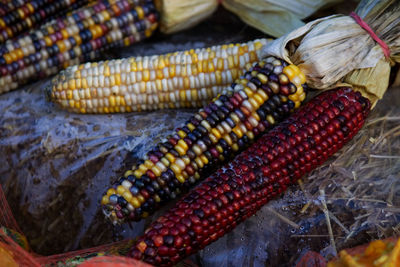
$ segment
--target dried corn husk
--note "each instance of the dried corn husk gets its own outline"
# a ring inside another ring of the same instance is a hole
[[[335,15],[313,21],[285,35],[266,46],[263,51],[264,55],[274,55],[282,58],[291,63],[298,65],[307,76],[307,82],[310,87],[318,89],[326,89],[347,83],[360,91],[371,100],[373,104],[382,97],[388,86],[391,65],[395,62],[400,62],[400,0],[362,0],[357,8],[356,12],[390,48],[390,59],[385,59],[382,48],[374,41],[370,35],[349,16]]]
[[[160,30],[165,33],[173,33],[185,29],[189,28],[197,24],[206,18],[214,12],[217,8],[219,4],[217,0],[154,0],[155,4],[160,13]]]
[[[225,8],[240,17],[246,23],[274,37],[279,37],[286,33],[304,25],[304,24],[301,20],[308,17],[318,10],[325,7],[341,2],[343,0],[262,0],[249,0],[245,1],[241,0],[224,0],[222,3]]]
[[[344,0],[248,0],[246,1],[238,0],[156,0],[156,5],[161,15],[160,30],[165,33],[171,33],[191,27],[200,22],[215,11],[220,3],[228,10],[240,17],[243,21],[265,33],[275,37],[279,37],[288,32],[304,25],[301,20],[309,16],[318,10],[336,3],[342,2]]]

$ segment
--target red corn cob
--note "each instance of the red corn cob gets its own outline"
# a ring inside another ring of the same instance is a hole
[[[273,198],[284,192],[287,187],[293,184],[305,174],[319,166],[336,152],[360,130],[370,109],[370,104],[368,100],[349,88],[339,88],[322,93],[285,121],[263,136],[248,149],[240,154],[231,162],[212,175],[183,198],[166,214],[153,223],[138,240],[130,252],[130,256],[158,266],[169,266],[194,253],[234,229],[236,225],[253,215],[266,203]]]

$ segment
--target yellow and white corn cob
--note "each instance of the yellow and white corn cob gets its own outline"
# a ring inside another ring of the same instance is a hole
[[[200,107],[207,103],[221,92],[255,63],[260,60],[261,48],[267,43],[267,39],[258,39],[247,43],[223,45],[200,49],[195,49],[156,56],[135,57],[84,64],[70,67],[55,77],[48,92],[51,100],[69,111],[80,113],[107,113],[152,110],[167,108],[192,107]]]

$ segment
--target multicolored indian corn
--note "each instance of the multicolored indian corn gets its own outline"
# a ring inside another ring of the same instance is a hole
[[[235,44],[223,45],[200,49],[177,52],[158,56],[133,57],[129,58],[84,64],[68,68],[53,79],[52,87],[48,93],[51,100],[70,111],[81,113],[106,113],[140,111],[168,108],[191,107],[201,107],[208,103],[260,59],[261,48],[267,43],[267,39],[260,39],[241,44]]]
[[[249,148],[216,172],[189,193],[164,215],[157,219],[138,240],[130,252],[130,256],[158,266],[170,266],[201,249],[230,231],[247,218],[253,215],[267,202],[285,191],[287,187],[293,184],[304,175],[319,166],[351,139],[361,128],[370,109],[370,104],[368,100],[349,88],[341,88],[325,92],[315,98],[272,130],[265,134]]]
[[[34,28],[36,26],[44,23],[57,16],[61,16],[80,7],[94,0],[34,0],[32,1],[10,1],[6,4],[0,4],[0,43],[2,43],[17,36],[22,33]]]
[[[15,89],[20,85],[54,74],[71,65],[75,65],[81,62],[92,60],[99,57],[100,53],[107,49],[129,45],[151,35],[157,26],[158,15],[151,0],[100,0],[83,7],[60,19],[55,19],[26,35],[21,36],[0,45],[0,94]]]
[[[219,163],[233,156],[248,145],[259,135],[269,129],[284,118],[292,111],[300,106],[306,95],[303,86],[305,77],[296,65],[287,65],[284,61],[270,57],[256,64],[239,79],[224,91],[208,105],[201,109],[180,128],[176,129],[176,133],[170,136],[147,154],[142,163],[128,171],[108,190],[102,199],[105,214],[115,223],[121,223],[128,220],[139,220],[155,211],[162,203],[179,195],[201,178],[202,174],[207,170],[215,169]]]

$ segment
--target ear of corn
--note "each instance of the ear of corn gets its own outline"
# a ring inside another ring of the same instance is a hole
[[[105,214],[110,217],[113,223],[119,223],[129,220],[137,221],[153,212],[159,207],[162,202],[175,198],[201,178],[205,171],[217,167],[220,162],[236,154],[250,143],[259,135],[276,124],[289,114],[293,109],[298,108],[306,96],[302,85],[305,81],[305,77],[295,65],[288,65],[283,61],[270,57],[255,65],[207,106],[200,110],[172,135],[162,142],[146,155],[143,162],[129,170],[108,190],[102,199]]]
[[[56,16],[60,16],[87,4],[89,2],[94,0],[46,0],[36,0],[32,1],[20,1],[14,4],[11,0],[7,5],[0,6],[0,44],[24,32],[35,27],[35,26],[48,21]]]
[[[370,103],[366,98],[348,88],[340,88],[323,93],[308,103],[301,109],[271,131],[264,135],[248,149],[240,154],[235,159],[212,175],[183,198],[168,212],[151,225],[139,239],[131,251],[130,256],[158,266],[169,266],[205,247],[236,227],[241,222],[253,215],[268,201],[285,191],[287,187],[293,184],[305,174],[323,163],[355,135],[362,126],[370,108]]]
[[[51,100],[70,111],[82,113],[106,113],[140,111],[167,108],[192,107],[200,107],[215,97],[240,76],[243,72],[260,59],[261,48],[267,43],[266,38],[245,43],[215,46],[208,48],[184,51],[158,56],[134,57],[123,59],[107,61],[96,63],[88,63],[68,68],[54,79],[49,95]]]
[[[75,65],[81,62],[92,60],[99,57],[100,53],[108,49],[131,44],[151,35],[157,26],[157,13],[151,0],[100,0],[75,11],[61,19],[53,20],[36,30],[0,45],[0,93],[6,92],[28,82],[54,74],[71,65]]]

